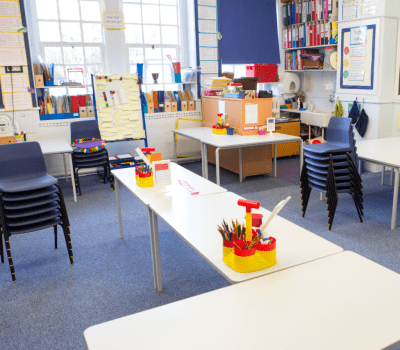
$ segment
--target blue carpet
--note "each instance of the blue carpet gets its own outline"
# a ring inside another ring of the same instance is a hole
[[[160,220],[159,227],[164,293],[159,293],[153,289],[153,283],[147,209],[125,189],[121,187],[121,200],[125,239],[119,239],[119,233],[115,195],[108,185],[103,185],[97,176],[81,177],[83,196],[74,204],[70,184],[61,179],[70,219],[75,265],[70,267],[66,246],[61,232],[59,232],[59,248],[55,251],[53,234],[51,229],[29,234],[12,236],[10,240],[16,272],[17,282],[12,284],[8,263],[0,265],[0,294],[2,298],[0,325],[0,349],[86,349],[83,333],[87,327],[227,286],[228,282],[222,277],[191,248]],[[237,175],[221,169],[221,185],[248,199],[260,201],[263,207],[271,210],[280,200],[291,194],[292,199],[282,212],[282,216],[341,246],[346,250],[351,250],[400,273],[400,249],[399,229],[390,230],[390,223],[393,187],[380,186],[380,174],[367,174],[363,175],[365,195],[365,224],[360,224],[351,196],[340,195],[338,209],[332,231],[328,233],[326,206],[316,193],[312,194],[305,219],[301,219],[300,196],[298,181],[298,158],[279,160],[277,180],[270,176],[256,176],[247,178],[240,184]],[[202,171],[200,163],[192,163],[184,166],[198,174]],[[210,179],[215,182],[215,167],[209,165]]]

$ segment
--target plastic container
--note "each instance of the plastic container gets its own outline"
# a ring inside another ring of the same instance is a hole
[[[227,129],[229,128],[225,127],[216,127],[214,126],[212,131],[214,135],[215,134],[220,135],[226,135],[227,133]]]
[[[137,185],[140,187],[153,187],[154,185],[152,172],[149,173],[141,174],[140,173],[137,181]]]
[[[234,128],[228,128],[227,131],[227,135],[234,135]]]
[[[228,84],[228,89],[230,93],[236,93],[244,89],[243,88],[243,87],[241,83],[228,83],[227,86]]]
[[[251,65],[246,65],[246,76],[249,77],[254,77],[259,78],[259,83],[277,82],[277,76],[278,66],[275,64],[253,64]]]
[[[190,68],[183,68],[181,72],[181,76],[182,82],[196,82],[197,73],[196,69]]]

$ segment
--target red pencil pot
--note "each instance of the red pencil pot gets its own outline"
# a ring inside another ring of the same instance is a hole
[[[271,242],[270,244],[264,244],[258,243],[255,248],[256,248],[258,256],[265,262],[269,265],[267,266],[272,266],[276,264],[276,239],[270,236]]]
[[[229,241],[224,239],[223,242],[223,261],[228,265],[232,263],[233,257],[233,241]]]

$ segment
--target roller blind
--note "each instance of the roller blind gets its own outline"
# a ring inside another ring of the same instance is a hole
[[[222,36],[220,43],[220,55],[222,64],[235,64],[256,63],[279,64],[280,60],[276,8],[276,0],[218,0],[219,10],[219,30]]]

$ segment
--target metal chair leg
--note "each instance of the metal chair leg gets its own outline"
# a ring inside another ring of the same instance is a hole
[[[1,259],[1,263],[4,263],[4,257],[3,242],[3,234],[0,230],[0,251]]]
[[[7,254],[8,259],[11,273],[13,282],[16,282],[15,271],[13,262],[11,253],[11,249],[9,241],[9,237],[8,234],[6,238],[5,236],[5,243]]]
[[[63,225],[62,226],[65,239],[67,247],[68,253],[70,260],[71,265],[74,265],[73,256],[72,245],[70,235],[70,231],[69,229],[63,221]]]
[[[58,238],[57,229],[57,225],[55,225],[54,228],[55,244],[55,249],[58,249]]]

